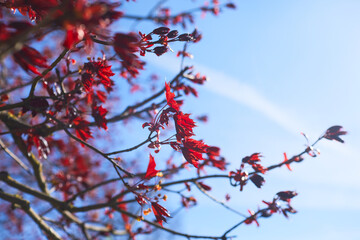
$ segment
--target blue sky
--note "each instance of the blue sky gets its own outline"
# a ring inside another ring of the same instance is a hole
[[[203,20],[198,18],[196,26],[204,35],[203,41],[189,48],[196,58],[186,62],[195,66],[198,71],[207,75],[211,79],[200,92],[199,99],[186,99],[185,111],[197,114],[208,113],[210,122],[204,125],[200,124],[196,131],[198,137],[205,139],[207,143],[220,146],[225,156],[231,163],[229,170],[238,168],[241,158],[255,152],[262,152],[265,166],[282,160],[284,151],[290,156],[303,151],[305,140],[299,132],[305,132],[313,142],[331,125],[342,125],[350,133],[344,137],[345,144],[323,140],[318,146],[321,152],[318,158],[308,158],[300,164],[294,165],[291,173],[285,168],[269,172],[266,176],[266,185],[260,190],[248,185],[243,192],[225,186],[227,182],[204,182],[213,186],[212,194],[221,197],[230,192],[232,198],[229,204],[245,214],[248,208],[256,210],[262,200],[271,200],[275,193],[282,190],[296,190],[300,194],[293,202],[293,207],[299,211],[288,220],[281,216],[260,220],[260,226],[242,226],[233,232],[241,239],[248,237],[252,239],[316,239],[320,240],[343,239],[359,239],[360,233],[357,217],[360,213],[360,159],[359,155],[360,115],[359,104],[360,74],[359,70],[360,60],[360,1],[310,0],[297,1],[287,0],[253,0],[249,1],[237,1],[237,11],[228,10],[218,17],[208,16]],[[200,197],[198,208],[181,212],[178,217],[170,220],[170,227],[174,226],[189,233],[221,235],[226,229],[241,219],[205,198]],[[166,69],[161,78],[171,79],[181,65],[172,52],[161,57],[148,56],[149,68]],[[127,10],[137,12],[140,5],[148,6],[149,2],[139,0]],[[181,1],[181,8],[192,8],[192,1]],[[152,28],[148,23],[137,25],[139,30]],[[167,1],[174,6],[179,5],[179,1]],[[175,45],[174,50],[181,49]]]

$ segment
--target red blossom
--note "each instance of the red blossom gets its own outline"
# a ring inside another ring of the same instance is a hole
[[[144,177],[144,179],[148,180],[156,176],[159,171],[160,170],[155,170],[156,164],[153,156],[150,153],[149,158],[149,162],[146,173]]]

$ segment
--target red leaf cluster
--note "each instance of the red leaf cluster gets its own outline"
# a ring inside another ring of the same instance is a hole
[[[152,209],[155,216],[156,217],[156,221],[162,226],[163,226],[162,223],[163,221],[166,222],[166,218],[164,217],[170,217],[170,215],[166,208],[162,207],[161,205],[156,202],[151,202]]]
[[[24,45],[21,50],[18,51],[13,54],[14,59],[24,70],[28,72],[29,71],[35,73],[33,74],[42,75],[36,67],[48,68],[49,66],[45,57],[42,56],[38,51],[33,48],[26,45]]]
[[[97,61],[93,60],[84,64],[82,76],[82,82],[85,89],[88,92],[92,90],[92,86],[95,84],[97,85],[102,84],[105,88],[110,90],[114,84],[114,82],[109,78],[115,75],[112,71],[111,68],[112,66],[108,64],[106,60],[102,60],[100,59]],[[96,76],[97,80],[94,79]]]
[[[77,117],[71,121],[74,126],[77,137],[79,137],[81,140],[86,141],[90,138],[92,138],[92,135],[89,126],[90,122],[89,122],[85,120],[80,117]]]
[[[229,177],[235,181],[234,183],[230,183],[234,186],[236,186],[240,185],[240,191],[244,190],[243,189],[243,186],[247,184],[248,179],[249,179],[253,182],[256,187],[261,188],[261,186],[265,183],[265,179],[260,175],[256,173],[261,173],[263,174],[268,170],[262,166],[262,165],[257,162],[261,162],[260,157],[263,157],[259,154],[261,153],[254,153],[253,155],[247,156],[242,159],[242,162],[239,170],[238,168],[236,172],[230,170]],[[245,165],[248,165],[252,167],[255,171],[255,172],[250,175],[250,178],[246,171],[244,171]]]
[[[132,77],[137,78],[135,77],[139,74],[139,70],[143,69],[143,67],[145,63],[141,61],[135,53],[139,50],[139,39],[136,34],[132,33],[127,34],[121,33],[117,33],[116,35],[115,33],[113,45],[115,51],[118,55],[122,61],[121,63],[123,68],[123,75],[127,73],[129,73]]]

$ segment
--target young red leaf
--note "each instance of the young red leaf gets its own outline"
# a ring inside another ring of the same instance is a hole
[[[169,106],[171,108],[177,112],[178,110],[179,112],[179,107],[176,101],[174,100],[175,94],[170,91],[170,87],[166,82],[165,85],[165,92],[167,103]]]
[[[156,221],[162,226],[163,226],[162,223],[164,220],[166,223],[166,218],[164,217],[170,217],[170,215],[167,209],[163,207],[157,203],[156,202],[152,202],[151,204],[153,212],[156,218]]]
[[[144,179],[147,179],[148,180],[156,176],[159,171],[157,170],[155,170],[156,164],[153,156],[150,154],[148,167]]]
[[[194,140],[194,139],[187,138],[183,140],[183,147],[181,147],[182,152],[185,159],[187,161],[193,165],[194,165],[197,169],[199,164],[198,162],[199,160],[203,160],[202,154],[205,153],[206,153],[207,149],[209,146],[203,143],[203,141]]]
[[[194,121],[189,117],[191,115],[189,114],[184,114],[180,111],[174,115],[175,126],[177,134],[176,135],[176,137],[178,142],[181,142],[181,139],[188,137],[194,136],[193,129],[196,126]]]
[[[94,106],[92,110],[92,115],[95,121],[99,128],[100,127],[106,130],[107,130],[107,125],[106,114],[108,113],[107,109],[106,109],[101,106],[97,107],[98,106]]]

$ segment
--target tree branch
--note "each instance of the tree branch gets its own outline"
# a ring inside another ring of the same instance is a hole
[[[29,215],[42,231],[46,234],[48,239],[55,240],[59,240],[63,239],[57,233],[43,221],[41,217],[30,207],[30,203],[27,201],[16,195],[12,195],[4,192],[2,191],[4,190],[0,189],[0,198],[13,204],[15,204],[19,207],[26,213]]]

